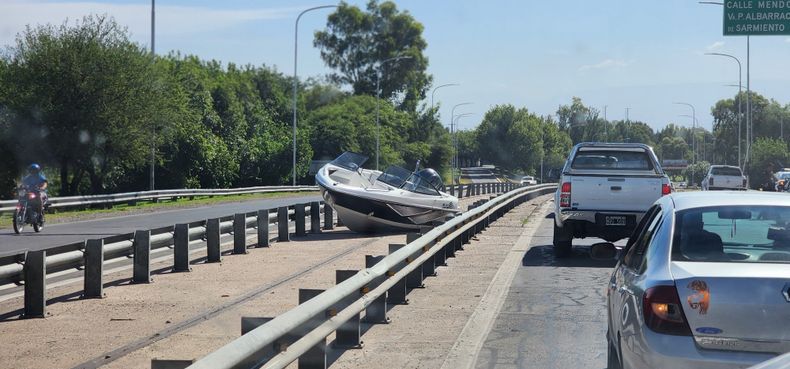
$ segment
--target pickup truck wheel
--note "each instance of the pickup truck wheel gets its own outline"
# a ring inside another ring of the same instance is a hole
[[[568,225],[561,228],[554,224],[553,241],[553,246],[555,257],[561,258],[565,258],[571,256],[572,252],[572,231]]]

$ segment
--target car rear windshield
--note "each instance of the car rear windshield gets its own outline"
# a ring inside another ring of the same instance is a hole
[[[689,209],[677,213],[672,250],[672,260],[681,261],[755,263],[779,263],[790,264],[790,207],[784,206],[724,206]]]
[[[730,176],[734,176],[741,177],[742,173],[740,169],[739,168],[729,167],[716,167],[712,168],[712,175]]]
[[[571,165],[571,169],[590,170],[632,170],[649,171],[654,169],[652,162],[647,152],[643,151],[639,152],[635,151],[603,150],[578,151]]]

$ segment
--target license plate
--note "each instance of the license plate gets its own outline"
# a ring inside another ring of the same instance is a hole
[[[605,225],[608,226],[625,226],[626,224],[626,217],[624,216],[606,216],[605,219]]]

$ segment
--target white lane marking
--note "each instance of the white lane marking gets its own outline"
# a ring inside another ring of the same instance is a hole
[[[511,249],[492,280],[478,305],[451,349],[441,368],[446,369],[461,369],[474,368],[483,345],[502,307],[513,280],[521,264],[523,254],[529,250],[532,238],[538,229],[542,219],[537,217],[534,221],[527,222],[527,226]],[[549,201],[532,211],[530,217],[535,214],[545,214],[549,209]]]

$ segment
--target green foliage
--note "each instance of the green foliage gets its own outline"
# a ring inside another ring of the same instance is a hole
[[[339,71],[330,76],[333,81],[351,86],[355,94],[376,95],[376,83],[379,72],[381,97],[387,99],[402,95],[402,100],[399,106],[401,110],[412,112],[416,110],[418,101],[424,99],[433,78],[427,73],[428,59],[423,53],[428,43],[422,38],[423,25],[415,20],[408,11],[400,11],[394,2],[386,1],[379,4],[376,0],[370,0],[365,11],[356,6],[341,2],[337,10],[328,17],[326,30],[315,32],[314,45],[321,50],[321,57],[329,67]],[[407,56],[411,58],[391,61],[380,66],[381,61],[400,56]]]
[[[11,150],[21,162],[36,161],[58,167],[60,174],[61,194],[72,194],[86,190],[96,193],[105,191],[109,181],[125,176],[129,168],[141,165],[146,159],[154,127],[167,124],[170,101],[158,84],[157,72],[145,50],[128,40],[126,31],[110,18],[89,16],[72,25],[30,27],[17,38],[16,45],[9,50],[10,56],[0,78],[5,86],[0,99],[15,115],[10,127],[11,137],[25,137],[25,140],[11,142]]]
[[[751,161],[747,168],[751,188],[763,187],[772,188],[770,184],[773,173],[782,169],[790,163],[790,155],[787,144],[784,140],[776,138],[758,138],[753,145],[753,151]]]
[[[541,123],[541,118],[529,112],[525,109],[517,109],[511,105],[498,105],[488,111],[478,129],[479,150],[482,159],[488,162],[508,170],[518,170],[529,171],[539,165],[544,153],[540,148],[542,144]]]
[[[694,185],[700,185],[701,181],[705,176],[709,170],[711,164],[706,161],[699,161],[689,165],[682,171],[682,175],[687,179],[689,184]]]

